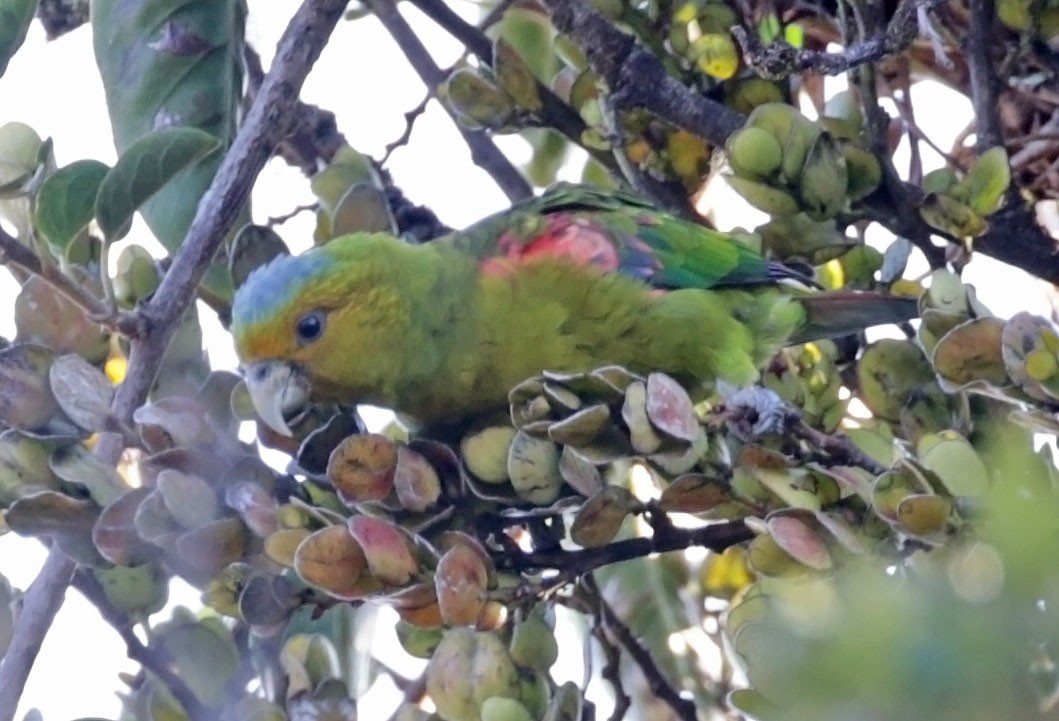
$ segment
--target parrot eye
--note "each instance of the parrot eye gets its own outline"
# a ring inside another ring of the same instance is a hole
[[[303,344],[312,342],[320,336],[324,327],[325,316],[322,311],[316,310],[302,316],[297,322],[295,329],[298,341]]]

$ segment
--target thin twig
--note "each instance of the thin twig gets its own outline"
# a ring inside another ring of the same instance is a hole
[[[885,472],[887,468],[869,456],[853,443],[849,437],[842,434],[829,434],[819,430],[805,423],[797,412],[792,412],[788,419],[789,428],[794,436],[806,441],[811,445],[827,453],[835,463],[839,465],[860,467],[875,475],[879,475]]]
[[[378,162],[381,165],[385,165],[394,151],[408,143],[411,137],[415,122],[426,110],[430,102],[434,97],[434,93],[428,90],[423,100],[410,110],[404,113],[405,121],[405,126],[400,136],[395,140],[385,146],[383,158]]]
[[[97,579],[83,570],[79,570],[73,577],[73,586],[84,595],[97,610],[102,618],[118,633],[125,645],[128,658],[137,662],[160,680],[183,708],[191,721],[210,721],[213,717],[209,709],[205,707],[183,680],[171,669],[164,658],[155,650],[143,644],[135,634],[133,624],[127,615],[110,602]]]
[[[275,61],[205,196],[201,201],[186,238],[154,297],[141,310],[145,332],[132,342],[127,376],[116,393],[110,408],[117,418],[127,423],[153,383],[165,351],[181,318],[193,301],[198,284],[247,197],[255,178],[291,125],[300,87],[342,14],[346,0],[305,0],[291,21],[280,42]],[[41,571],[27,593],[27,602],[0,670],[0,721],[11,721],[44,636],[58,610],[75,566],[59,549],[52,549]],[[103,434],[96,448],[101,456],[116,460],[123,444],[118,434]]]
[[[484,131],[468,129],[462,126],[447,105],[443,105],[470,149],[474,163],[490,174],[490,175],[512,203],[531,197],[533,193],[531,186],[517,169]],[[433,94],[448,76],[434,61],[421,41],[400,13],[392,0],[371,0],[366,3],[404,53],[426,87]]]
[[[624,688],[621,677],[621,647],[608,635],[602,612],[599,612],[599,605],[603,601],[601,592],[593,578],[591,584],[586,582],[593,577],[588,576],[580,595],[588,607],[581,612],[593,616],[592,634],[601,646],[605,662],[600,671],[600,677],[611,684],[615,698],[613,711],[607,721],[621,721],[631,706],[631,698]]]
[[[319,203],[315,202],[295,206],[292,210],[277,216],[270,216],[265,223],[269,227],[273,227],[287,222],[304,212],[311,212],[316,211],[319,207]]]
[[[693,700],[683,698],[673,684],[669,682],[647,648],[640,641],[604,598],[593,577],[589,575],[583,579],[583,583],[596,602],[596,610],[607,632],[613,635],[626,650],[640,669],[648,683],[649,690],[658,698],[669,706],[677,717],[683,721],[697,721],[696,707]]]

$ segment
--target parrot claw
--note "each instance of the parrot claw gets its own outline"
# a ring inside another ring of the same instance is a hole
[[[278,361],[264,361],[252,365],[245,370],[245,379],[252,403],[259,417],[269,428],[284,436],[293,436],[292,426],[297,426],[308,414],[310,407],[310,385],[308,379],[294,366]]]

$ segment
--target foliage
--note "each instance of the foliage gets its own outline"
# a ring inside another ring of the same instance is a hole
[[[1059,430],[1059,328],[1042,316],[994,317],[959,276],[975,253],[990,254],[1054,282],[1053,244],[1033,215],[1056,197],[1054,94],[1035,91],[1056,75],[1057,8],[1052,0],[900,1],[897,5],[553,0],[498,3],[470,25],[440,0],[408,0],[468,49],[456,68],[438,68],[390,0],[349,7],[347,22],[374,14],[456,121],[476,160],[514,201],[553,181],[563,162],[580,164],[585,182],[634,188],[677,213],[692,215],[692,196],[723,179],[769,220],[743,237],[769,256],[813,270],[822,286],[879,287],[918,297],[922,319],[889,340],[840,339],[786,348],[763,369],[760,386],[693,397],[667,376],[610,367],[530,378],[510,391],[511,416],[410,435],[400,427],[367,434],[354,408],[317,407],[286,438],[257,423],[258,440],[291,456],[282,473],[262,462],[259,445],[239,440],[239,425],[256,421],[240,377],[206,367],[192,299],[198,294],[227,319],[232,288],[287,247],[275,228],[248,224],[247,189],[273,151],[311,173],[319,243],[355,230],[387,230],[424,242],[444,231],[431,212],[408,203],[378,164],[334,136],[305,134],[291,119],[326,113],[296,101],[297,89],[345,7],[335,0],[305,0],[267,75],[253,74],[241,2],[94,2],[95,51],[121,156],[113,168],[87,158],[56,169],[51,140],[16,122],[0,130],[0,255],[20,280],[15,339],[0,341],[0,500],[4,528],[52,545],[39,585],[75,583],[122,636],[142,671],[126,680],[125,717],[139,719],[351,718],[368,680],[391,674],[405,694],[393,718],[498,721],[593,718],[585,687],[551,677],[559,655],[577,651],[556,633],[556,609],[578,620],[594,666],[585,684],[606,686],[617,718],[902,719],[1030,718],[1053,715],[1059,698],[1056,545],[1059,504],[1051,447]],[[909,89],[915,77],[934,77],[965,92],[977,109],[976,144],[950,148],[945,168],[924,175]],[[21,594],[0,577],[0,721],[10,718],[54,604],[17,603]],[[370,601],[395,608],[402,649],[428,662],[422,679],[400,679],[355,640],[376,622]],[[108,251],[140,210],[173,258],[162,263],[132,244],[109,273]],[[36,2],[0,0],[0,74],[21,43]],[[174,575],[201,587],[205,610],[158,617]],[[492,143],[493,133],[522,133],[534,155],[520,171]],[[850,89],[825,99],[819,73],[848,74]],[[872,225],[896,237],[882,253],[863,240]],[[900,137],[912,144],[910,168],[893,166]],[[928,276],[908,277],[913,254],[930,264]],[[889,118],[878,102],[893,97],[901,118]],[[814,121],[797,110],[804,99],[818,111]]]

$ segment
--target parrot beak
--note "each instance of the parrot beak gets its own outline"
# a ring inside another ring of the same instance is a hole
[[[254,408],[264,423],[279,434],[290,437],[294,434],[289,426],[298,424],[308,411],[310,402],[310,383],[303,373],[292,365],[279,361],[262,361],[249,366],[245,371],[245,380]]]

